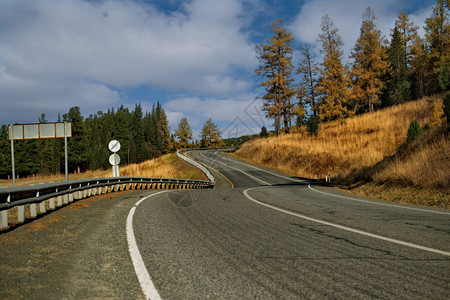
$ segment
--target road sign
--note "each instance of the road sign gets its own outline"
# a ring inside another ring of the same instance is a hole
[[[121,146],[119,142],[116,140],[112,140],[108,145],[109,150],[113,152],[114,152],[114,153],[119,151]]]
[[[115,154],[111,154],[109,158],[109,161],[111,165],[116,166],[120,164],[120,156],[118,154],[114,153]]]
[[[67,138],[72,136],[72,123],[68,122],[56,122],[52,123],[21,124],[12,125],[12,124],[8,126],[8,138],[11,142],[12,175],[13,183],[13,187],[15,187],[15,173],[14,150],[14,140],[44,139],[55,138],[64,138],[65,150],[65,180],[68,181],[68,165],[67,142]]]
[[[57,138],[72,137],[72,123],[68,122],[60,122],[58,123],[51,123],[29,124],[20,124],[12,125],[8,126],[8,136],[9,140],[39,139]],[[64,134],[64,128],[66,128],[66,134]]]

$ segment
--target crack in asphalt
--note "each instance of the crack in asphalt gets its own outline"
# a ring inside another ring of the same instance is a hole
[[[340,237],[325,233],[324,231],[309,227],[302,224],[294,223],[290,223],[293,225],[302,228],[319,235],[335,239],[336,240],[345,242],[357,247],[376,251],[381,252],[387,254],[385,255],[396,256],[396,257],[399,255],[394,255],[389,251],[376,248],[363,245],[353,242],[346,238]],[[318,225],[321,226],[326,226],[324,225]]]

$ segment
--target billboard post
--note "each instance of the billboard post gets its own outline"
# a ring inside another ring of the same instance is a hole
[[[15,125],[11,124],[8,128],[8,137],[11,142],[12,173],[13,181],[13,187],[15,187],[15,173],[14,150],[14,140],[44,139],[57,138],[64,138],[65,142],[65,180],[68,181],[68,163],[67,138],[72,136],[72,122],[63,122],[65,123],[60,122],[56,123],[23,124],[17,124]]]

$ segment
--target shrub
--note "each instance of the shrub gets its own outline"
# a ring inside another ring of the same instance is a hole
[[[259,137],[265,138],[263,137],[268,137],[268,134],[267,129],[264,125],[261,129],[261,131],[259,135],[261,136]]]
[[[408,143],[416,139],[420,136],[422,135],[423,130],[419,123],[415,120],[413,120],[410,124],[410,125],[407,132],[407,141]]]
[[[429,127],[431,130],[435,130],[441,128],[443,125],[444,120],[443,119],[443,114],[442,103],[438,100],[434,100],[433,102],[433,106],[429,122]]]
[[[444,98],[444,113],[447,120],[447,131],[450,131],[450,92],[447,92]]]
[[[316,117],[312,115],[310,115],[306,123],[307,128],[307,132],[312,136],[316,136],[318,135],[319,125],[319,119]]]

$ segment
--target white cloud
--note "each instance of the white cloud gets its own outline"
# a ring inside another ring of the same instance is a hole
[[[253,45],[241,27],[248,24],[248,19],[242,17],[244,8],[241,0],[223,1],[196,0],[183,4],[181,10],[172,13],[162,12],[150,5],[143,2],[107,0],[99,2],[69,0],[59,1],[4,0],[0,2],[0,80],[0,96],[7,94],[16,105],[23,103],[28,95],[25,91],[33,92],[34,101],[47,103],[47,99],[59,98],[69,103],[75,89],[81,89],[80,102],[90,110],[95,106],[110,107],[116,104],[117,96],[113,89],[132,88],[147,84],[165,89],[194,92],[205,95],[244,92],[250,87],[246,81],[234,79],[235,67],[249,71],[253,70],[256,64]],[[77,86],[70,88],[71,82]],[[0,119],[7,117],[1,113]]]
[[[313,43],[320,47],[316,40],[320,31],[320,27],[322,16],[328,14],[331,18],[338,29],[344,43],[344,59],[347,60],[356,41],[360,33],[360,28],[362,20],[362,15],[367,7],[371,6],[374,10],[377,17],[376,24],[386,39],[390,40],[390,29],[394,27],[395,21],[399,13],[408,7],[408,1],[376,0],[312,0],[305,3],[293,22],[290,27],[295,37],[303,42],[309,43]],[[410,18],[414,21],[416,25],[422,28],[425,18],[431,14],[432,9],[429,7],[410,14]]]
[[[255,100],[254,94],[245,94],[237,98],[230,98],[224,99],[210,98],[202,99],[198,97],[187,97],[174,99],[166,103],[164,107],[169,119],[169,122],[173,121],[171,128],[174,129],[182,117],[187,117],[190,124],[194,131],[198,132],[206,120],[210,118],[215,122],[224,133],[225,137],[231,137],[235,133],[246,134],[259,133],[260,129],[263,125],[267,126],[272,123],[265,118],[261,110],[262,100]]]

